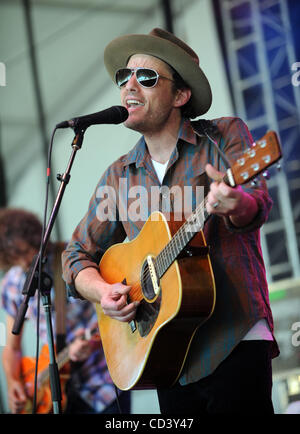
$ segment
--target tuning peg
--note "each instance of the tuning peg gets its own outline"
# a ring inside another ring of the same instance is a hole
[[[276,166],[277,170],[280,171],[281,169],[281,164],[279,161]]]
[[[253,186],[256,186],[258,182],[257,178],[255,178],[251,181],[251,185]]]
[[[265,179],[269,180],[270,179],[270,175],[268,170],[267,170],[262,173],[264,174],[262,174]]]

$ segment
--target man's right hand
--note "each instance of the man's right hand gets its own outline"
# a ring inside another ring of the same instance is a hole
[[[104,280],[97,269],[90,267],[80,271],[75,280],[75,285],[78,292],[86,299],[95,303],[100,303],[104,313],[114,319],[124,322],[129,322],[135,317],[137,306],[139,305],[139,301],[128,302],[128,297],[131,287],[122,283],[118,283],[110,284],[105,281]]]
[[[104,314],[109,316],[114,319],[124,322],[130,322],[135,316],[137,307],[139,302],[135,301],[128,304],[128,295],[131,287],[120,283],[116,283],[110,286],[103,293],[101,300],[101,305]]]

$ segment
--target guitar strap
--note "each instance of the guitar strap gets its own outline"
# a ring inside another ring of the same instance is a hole
[[[56,322],[56,347],[57,353],[61,351],[65,346],[66,334],[66,290],[64,281],[62,277],[62,269],[61,256],[62,252],[65,248],[65,242],[55,242],[54,245],[54,255],[53,259],[54,279],[55,302]]]
[[[217,142],[214,138],[212,138],[210,134],[213,133],[219,133],[219,130],[217,128],[211,121],[203,119],[199,119],[201,120],[193,121],[191,122],[194,132],[199,136],[206,136],[208,139],[214,146],[217,152],[220,156],[223,161],[226,168],[226,169],[230,169],[230,164],[225,154],[220,148]]]

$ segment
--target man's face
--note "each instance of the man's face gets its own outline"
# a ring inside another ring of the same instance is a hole
[[[121,89],[121,102],[128,110],[129,116],[125,123],[125,126],[145,134],[157,133],[165,126],[174,112],[176,105],[176,92],[174,91],[172,81],[163,78],[159,78],[157,84],[151,88],[145,88],[139,85],[134,73],[130,79]],[[168,66],[162,61],[152,56],[138,54],[131,57],[127,65],[128,68],[134,68],[141,67],[150,68],[156,70],[159,74],[172,80],[172,75]]]

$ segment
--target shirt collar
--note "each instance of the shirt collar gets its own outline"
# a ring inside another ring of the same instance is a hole
[[[148,153],[145,140],[143,135],[131,151],[129,151],[125,157],[123,162],[125,166],[136,163],[136,167],[144,166],[143,165]]]
[[[189,119],[183,118],[181,124],[178,135],[178,139],[177,144],[179,140],[182,140],[188,143],[195,145],[197,144],[197,140],[196,135],[192,127],[191,121]]]
[[[148,152],[144,136],[142,136],[132,150],[128,152],[123,161],[125,166],[135,163],[137,168],[143,166],[146,159],[148,155]],[[197,144],[197,140],[196,135],[192,127],[190,120],[183,118],[179,129],[177,142],[182,141],[195,145]]]

